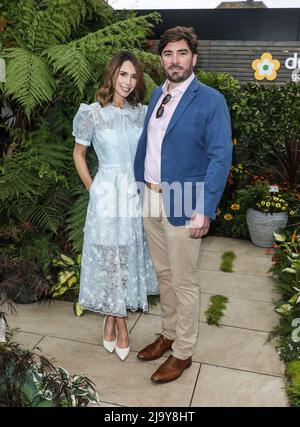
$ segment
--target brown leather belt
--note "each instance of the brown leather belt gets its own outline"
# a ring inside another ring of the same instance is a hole
[[[147,182],[146,183],[147,187],[154,191],[159,192],[157,193],[162,193],[162,190],[159,184],[155,184]]]

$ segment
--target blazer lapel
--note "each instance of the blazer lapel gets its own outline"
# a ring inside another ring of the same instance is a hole
[[[147,135],[147,129],[149,120],[156,105],[161,95],[162,91],[161,92],[162,86],[162,85],[156,89],[149,103],[148,108],[144,122],[143,127],[142,133],[140,137],[139,143],[137,148],[136,157],[140,156],[144,159],[146,155]]]
[[[165,136],[169,133],[176,123],[184,111],[196,95],[197,92],[199,88],[198,80],[195,78],[191,83],[189,87],[186,90],[179,102],[172,116],[168,126],[165,133]]]
[[[144,123],[144,129],[146,129],[148,125],[148,123],[155,107],[161,95],[162,91],[162,85],[159,87],[158,87],[150,101]]]

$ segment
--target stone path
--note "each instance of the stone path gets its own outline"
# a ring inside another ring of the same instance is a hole
[[[71,303],[60,301],[49,304],[41,304],[17,305],[17,315],[9,315],[8,320],[10,327],[17,327],[21,329],[14,338],[27,348],[39,347],[48,358],[55,358],[57,364],[64,367],[72,373],[85,373],[95,384],[103,406],[161,407],[180,406],[186,407],[217,406],[256,406],[261,407],[276,406],[288,406],[285,390],[284,365],[279,359],[273,342],[267,342],[268,332],[279,321],[274,309],[273,301],[279,298],[274,289],[273,282],[267,272],[271,264],[271,256],[265,254],[265,250],[254,246],[250,242],[220,237],[208,237],[203,240],[201,270],[201,312],[199,320],[199,336],[192,366],[176,381],[161,385],[152,384],[149,378],[168,355],[152,362],[140,362],[135,355],[141,348],[155,339],[155,332],[160,332],[160,305],[152,306],[148,314],[139,313],[129,314],[128,323],[130,330],[131,352],[128,358],[122,363],[114,353],[110,354],[101,346],[103,316],[88,313],[79,318],[74,317]],[[229,297],[227,309],[219,327],[206,324],[204,313],[208,305],[210,296],[215,294],[220,294]],[[234,263],[234,273],[222,273],[219,268],[222,254],[227,250],[233,250],[237,257]]]

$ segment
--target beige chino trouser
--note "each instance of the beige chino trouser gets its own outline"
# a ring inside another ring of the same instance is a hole
[[[199,268],[201,239],[189,238],[189,228],[182,226],[174,226],[169,223],[162,202],[162,194],[150,189],[145,185],[143,209],[144,225],[154,266],[157,273],[160,290],[162,333],[165,337],[174,341],[172,346],[174,358],[187,359],[193,354],[197,339],[200,302],[200,281]]]

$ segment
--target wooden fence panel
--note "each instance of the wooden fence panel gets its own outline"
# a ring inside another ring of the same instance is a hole
[[[234,77],[244,82],[256,81],[252,67],[252,61],[260,58],[263,53],[268,52],[272,54],[273,58],[280,61],[280,67],[277,73],[277,77],[274,81],[269,81],[265,79],[260,82],[264,84],[271,84],[292,81],[292,69],[287,69],[285,65],[286,59],[294,56],[295,52],[298,56],[298,61],[300,66],[300,41],[267,41],[223,40],[200,40],[198,46],[198,61],[196,65],[196,70],[201,69],[205,71],[224,72],[228,72]],[[153,50],[156,51],[158,40],[153,40]]]

